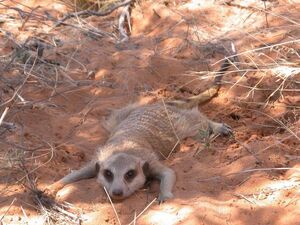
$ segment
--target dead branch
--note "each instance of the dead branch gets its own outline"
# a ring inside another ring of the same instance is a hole
[[[130,7],[132,5],[128,5],[126,6],[125,6],[119,18],[119,22],[118,26],[120,34],[120,42],[126,42],[129,38],[126,31],[125,26],[125,22],[127,18],[127,22],[129,29],[130,33],[131,32],[130,17],[130,11],[129,13]]]
[[[6,107],[0,118],[0,127],[9,109],[9,107]]]
[[[111,199],[110,195],[108,193],[106,188],[104,187],[103,187],[106,194],[108,198],[110,203],[112,206],[114,212],[116,216],[117,220],[119,224],[120,225],[121,225],[121,223],[117,212]]]
[[[81,218],[77,215],[67,211],[69,208],[67,204],[59,203],[58,203],[52,198],[43,192],[38,189],[36,183],[36,179],[34,179],[32,175],[28,170],[25,164],[24,160],[21,160],[20,165],[19,165],[21,170],[25,172],[25,176],[29,185],[23,185],[32,193],[34,202],[38,205],[38,209],[43,215],[47,216],[47,220],[50,221],[49,220],[55,224],[59,221],[60,222],[62,221],[68,224],[76,224],[81,223]]]
[[[9,211],[10,209],[17,199],[16,196],[12,201],[9,206],[5,212],[1,217],[0,220],[0,224],[2,225],[3,224],[2,221],[6,215]]]
[[[13,130],[17,128],[15,127],[17,127],[15,123],[8,122],[2,121],[1,125],[0,126],[7,130]]]
[[[156,198],[154,198],[137,216],[134,217],[133,221],[130,222],[129,225],[136,224],[136,222],[140,216],[142,216],[145,211],[158,199]]]
[[[44,16],[39,14],[34,13],[34,11],[35,11],[39,8],[41,7],[39,6],[35,8],[30,8],[29,6],[30,12],[27,12],[17,7],[13,7],[6,5],[1,2],[0,1],[0,5],[4,7],[6,8],[4,9],[8,9],[12,10],[17,11],[22,21],[24,19],[23,23],[26,23],[29,19],[29,18],[34,16],[35,17],[38,19],[43,19],[48,18]]]
[[[7,141],[3,139],[1,141],[0,139],[0,143],[2,143],[6,145],[8,145],[12,147],[20,149],[24,151],[33,152],[39,150],[40,150],[46,147],[47,146],[43,144],[33,148],[28,148],[19,144],[17,144],[13,142]],[[13,124],[12,122],[11,124]]]
[[[28,14],[22,23],[20,30],[21,31],[23,31],[26,23],[27,23],[30,18],[34,12],[36,10],[40,8],[40,6],[38,6],[36,7],[30,10],[32,11],[29,13]]]
[[[203,182],[213,180],[218,180],[226,177],[243,174],[248,173],[256,172],[271,171],[287,171],[289,170],[300,171],[300,169],[299,168],[287,167],[283,167],[281,168],[259,168],[247,169],[235,172],[230,173],[223,175],[219,175],[206,178],[203,178],[197,179],[197,182]]]
[[[125,1],[117,3],[113,5],[105,11],[104,12],[100,12],[91,10],[82,10],[84,11],[70,13],[64,16],[63,18],[56,22],[54,26],[56,27],[64,24],[65,21],[69,19],[74,17],[85,16],[93,16],[91,15],[98,16],[105,16],[110,14],[117,9],[123,6],[126,6],[131,4],[132,0],[125,0]]]

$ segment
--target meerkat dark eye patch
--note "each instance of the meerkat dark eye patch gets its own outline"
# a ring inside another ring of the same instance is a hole
[[[127,182],[131,182],[134,178],[136,175],[136,170],[132,170],[134,169],[130,170],[126,173],[124,177]]]
[[[150,176],[150,167],[148,162],[145,162],[142,168],[143,170],[143,172],[146,178],[149,178]]]
[[[96,162],[95,167],[96,174],[98,174],[99,170],[100,170],[100,166],[99,162]]]
[[[110,182],[112,181],[114,177],[113,173],[109,170],[104,170],[103,173],[104,176],[107,181]]]

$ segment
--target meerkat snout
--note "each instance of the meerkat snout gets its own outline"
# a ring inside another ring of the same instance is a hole
[[[148,163],[144,161],[138,157],[124,153],[118,153],[113,155],[112,155],[102,162],[97,162],[96,165],[97,177],[97,181],[106,188],[107,191],[111,198],[119,200],[119,199],[123,199],[129,196],[134,192],[144,186],[146,180],[146,176],[145,171]]]
[[[112,191],[113,198],[114,197],[123,197],[123,191],[120,189],[116,189]]]

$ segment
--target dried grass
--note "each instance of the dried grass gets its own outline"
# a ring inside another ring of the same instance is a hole
[[[7,188],[16,182],[22,183],[32,192],[37,208],[49,224],[63,224],[78,223],[81,216],[68,211],[72,206],[65,204],[59,204],[38,190],[34,176],[40,167],[44,166],[52,160],[56,148],[46,140],[38,140],[34,147],[30,147],[23,139],[22,125],[4,121],[11,119],[10,115],[27,107],[37,108],[57,107],[52,101],[53,97],[81,89],[84,86],[93,85],[89,80],[74,80],[69,74],[73,71],[69,64],[74,63],[80,66],[82,74],[89,72],[83,63],[76,59],[76,50],[70,54],[57,53],[64,59],[58,62],[47,61],[38,54],[38,49],[32,51],[29,39],[22,43],[15,37],[7,31],[1,29],[1,34],[14,43],[14,51],[0,59],[4,76],[0,78],[1,88],[9,89],[10,93],[8,98],[1,99],[0,138],[0,143],[3,150],[0,153],[0,173],[3,174],[2,179],[7,181]],[[252,108],[258,108],[257,112],[271,119],[286,131],[287,135],[277,142],[259,151],[260,154],[276,145],[281,144],[286,140],[292,138],[300,141],[299,127],[292,123],[286,123],[267,114],[264,109],[271,107],[273,102],[284,99],[291,92],[299,93],[300,73],[299,37],[291,37],[288,41],[284,40],[277,43],[263,43],[263,46],[250,49],[225,56],[229,59],[239,56],[240,61],[232,60],[232,68],[224,73],[223,85],[227,86],[229,91],[237,87],[243,87],[246,91],[238,98],[229,100],[234,104],[243,103]],[[87,9],[99,11],[105,11],[110,5],[121,1],[109,0],[60,0],[74,12]],[[212,71],[191,71],[184,75],[187,80],[182,87],[198,81],[202,82],[213,79],[220,74],[216,69]],[[29,81],[38,89],[50,90],[51,94],[47,99],[39,100],[28,100],[22,95],[22,91]],[[256,168],[198,180],[200,182],[231,176],[256,172],[279,170],[300,170],[288,167],[280,168]],[[92,32],[100,37],[115,37],[110,33],[92,29],[87,23],[71,27],[87,33]],[[292,24],[294,29],[300,29],[299,22],[281,15],[277,15],[272,12],[264,10],[262,11]],[[187,43],[198,51],[200,43],[189,38],[196,34],[194,29],[186,32],[193,32],[186,35],[185,43]],[[41,14],[30,10],[22,13],[39,24],[38,18],[46,18]],[[268,94],[263,101],[255,101],[251,98],[257,93],[267,92]],[[9,141],[5,139],[12,130],[19,140]],[[138,218],[154,203],[154,199],[130,224],[135,224]],[[246,84],[241,81],[254,77],[259,79],[253,84]],[[294,109],[296,114],[300,114],[300,107],[296,105],[289,105],[287,109]],[[4,74],[15,70],[20,72],[14,77],[8,77]],[[51,42],[50,36],[45,42],[52,43],[45,48],[60,48]],[[206,138],[206,146],[210,147],[215,138]],[[19,178],[15,180],[9,179],[12,173],[17,173]],[[65,91],[57,92],[58,86],[66,86]],[[212,67],[223,62],[225,58],[211,64]],[[240,74],[239,78],[235,81],[231,79],[234,74]],[[246,147],[244,148],[257,159],[257,155]],[[273,85],[265,86],[267,78],[271,80]],[[241,194],[239,196],[251,202],[248,197]],[[175,50],[176,54],[181,51],[182,45]],[[46,159],[44,164],[37,159]],[[299,158],[295,156],[288,156],[295,159]],[[64,33],[64,27],[59,31]],[[267,27],[264,32],[270,32]],[[5,194],[5,189],[0,192]],[[78,41],[73,44],[79,45]],[[0,219],[0,223],[3,218],[5,214]],[[276,56],[271,54],[276,52]]]
[[[105,11],[109,6],[110,5],[121,1],[119,0],[58,0],[61,2],[65,5],[72,11],[91,10],[101,11]]]

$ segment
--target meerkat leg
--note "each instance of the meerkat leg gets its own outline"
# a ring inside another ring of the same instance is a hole
[[[51,185],[47,188],[47,192],[52,195],[54,195],[61,189],[66,185],[83,179],[87,179],[95,177],[97,174],[96,168],[95,166],[95,162],[90,162],[90,163],[78,170],[72,172],[53,184]]]
[[[165,166],[159,162],[158,161],[154,164],[153,162],[150,166],[151,174],[155,177],[160,180],[160,192],[158,198],[158,202],[161,203],[165,201],[167,199],[173,198],[172,190],[176,180],[176,176],[174,171],[171,169]]]

